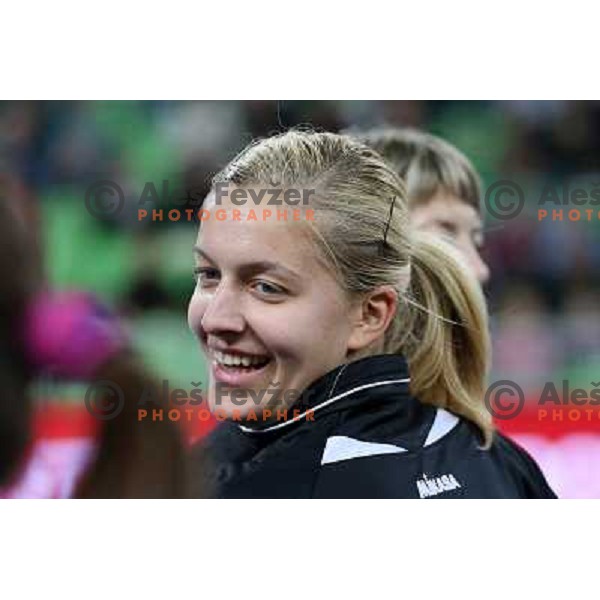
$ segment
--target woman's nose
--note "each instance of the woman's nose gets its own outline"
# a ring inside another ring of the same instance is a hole
[[[480,269],[478,274],[478,278],[480,282],[482,285],[488,282],[488,281],[490,277],[490,271],[488,266],[486,262],[481,259],[480,260]]]
[[[245,321],[241,309],[241,303],[239,297],[233,290],[223,287],[219,287],[214,293],[209,300],[201,320],[201,326],[207,334],[215,334],[227,332],[232,332],[239,333],[243,332],[245,325]]]
[[[472,248],[469,253],[468,260],[475,275],[480,284],[483,285],[489,280],[490,275],[490,271],[488,266],[480,254],[477,248]]]

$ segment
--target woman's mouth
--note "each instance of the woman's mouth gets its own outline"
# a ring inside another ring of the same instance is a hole
[[[216,381],[238,387],[249,386],[255,381],[262,376],[266,368],[270,363],[272,359],[267,356],[221,352],[217,350],[212,350],[212,370]]]

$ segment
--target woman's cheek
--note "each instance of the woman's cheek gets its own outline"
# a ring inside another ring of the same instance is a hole
[[[206,300],[196,288],[188,306],[188,326],[193,333],[197,333],[200,329],[202,317],[206,308]]]

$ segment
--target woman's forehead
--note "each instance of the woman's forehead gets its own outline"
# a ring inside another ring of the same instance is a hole
[[[427,201],[415,205],[411,210],[413,219],[427,222],[439,220],[451,219],[464,226],[470,228],[479,228],[481,225],[481,218],[473,206],[453,194],[445,193],[438,193]]]
[[[294,270],[301,269],[310,269],[315,258],[314,254],[316,249],[311,241],[307,225],[300,222],[288,222],[266,219],[248,220],[243,218],[249,214],[242,211],[240,220],[235,220],[228,215],[222,220],[218,220],[211,214],[207,220],[200,225],[196,243],[197,248],[214,259],[230,263],[240,263],[250,261],[275,261]]]

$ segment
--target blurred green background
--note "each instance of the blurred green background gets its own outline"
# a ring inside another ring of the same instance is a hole
[[[196,235],[195,223],[141,222],[136,217],[137,203],[147,181],[159,188],[165,179],[173,189],[194,189],[205,195],[211,177],[252,139],[300,124],[335,131],[349,127],[370,127],[384,124],[421,127],[454,143],[474,162],[486,186],[499,179],[514,179],[525,188],[528,200],[525,211],[514,222],[499,222],[486,215],[485,257],[491,267],[491,281],[486,290],[492,316],[494,344],[494,378],[509,377],[527,387],[549,379],[570,378],[574,385],[589,386],[600,374],[600,318],[599,307],[600,227],[597,219],[588,223],[538,222],[535,199],[545,184],[581,180],[600,182],[600,104],[592,102],[460,102],[290,101],[167,102],[0,102],[1,171],[6,193],[36,219],[49,278],[58,287],[82,287],[94,291],[117,307],[129,321],[137,344],[151,367],[183,388],[206,376],[198,348],[186,322],[187,303],[193,290],[191,249]],[[124,192],[125,208],[118,214],[99,219],[87,212],[85,200],[88,188],[100,179],[115,182]]]

